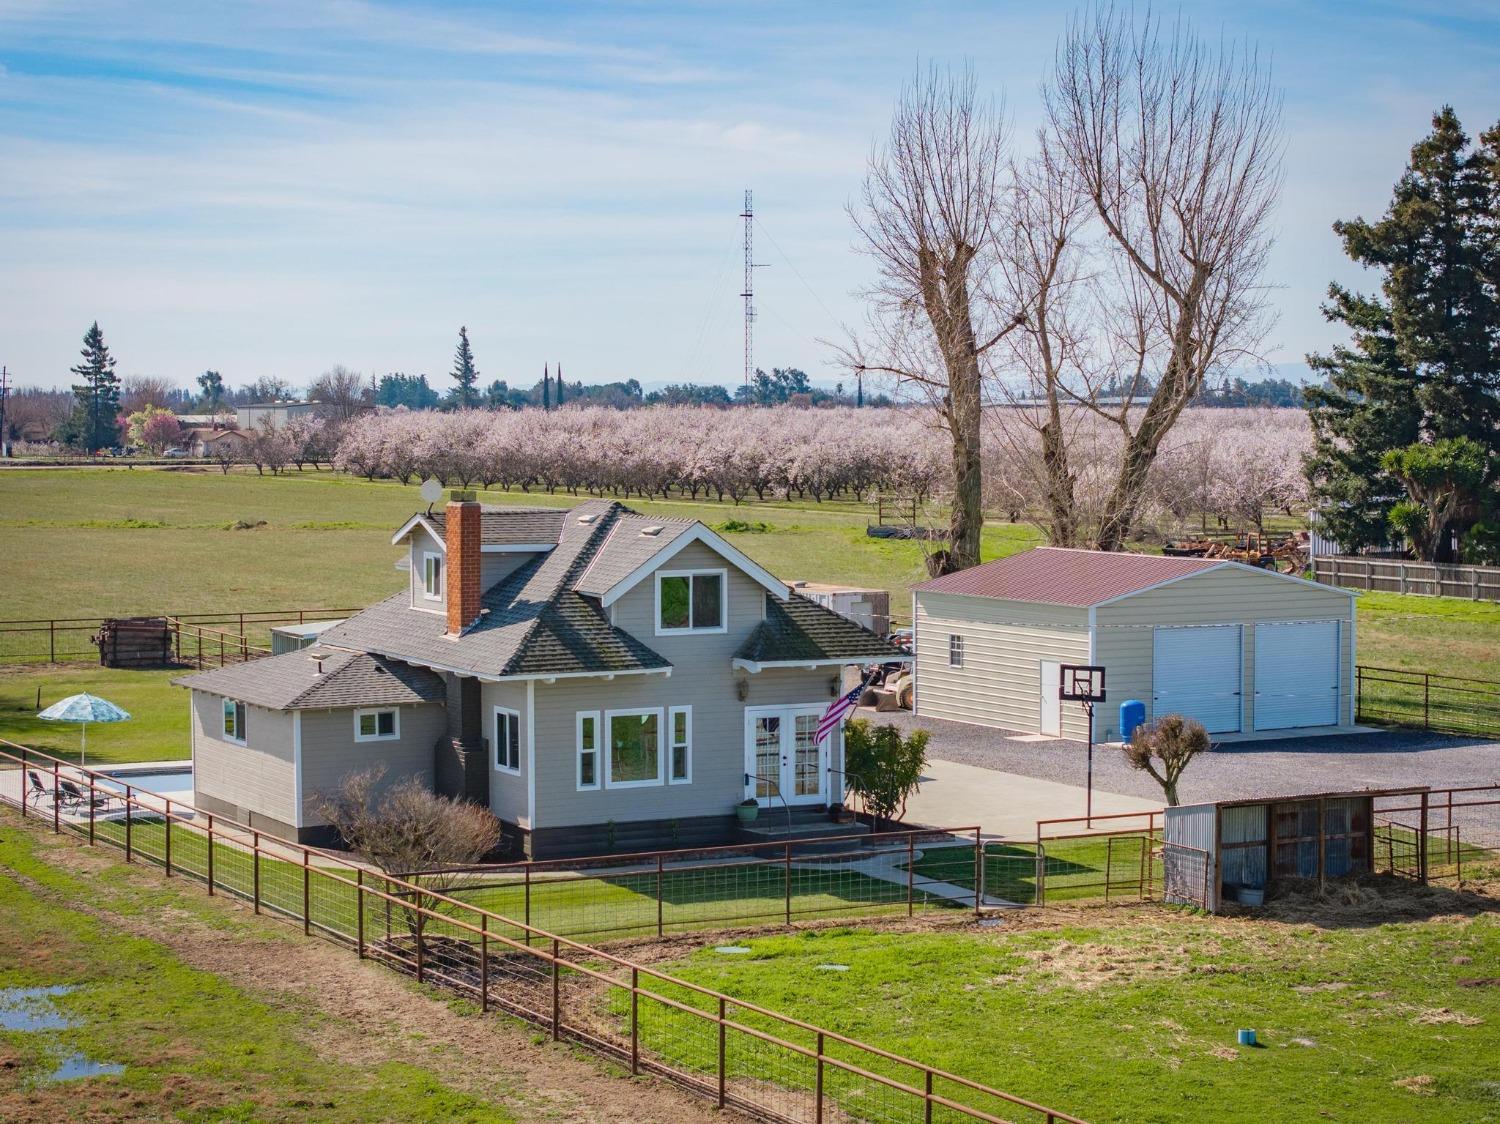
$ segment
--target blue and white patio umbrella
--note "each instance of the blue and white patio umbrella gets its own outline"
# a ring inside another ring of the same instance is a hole
[[[63,699],[40,712],[37,717],[43,720],[82,723],[80,764],[86,764],[86,733],[88,723],[110,723],[130,720],[131,714],[109,701],[87,693],[80,693]]]

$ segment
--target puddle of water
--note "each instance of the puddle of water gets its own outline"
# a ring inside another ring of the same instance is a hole
[[[43,1083],[56,1083],[102,1076],[113,1076],[124,1072],[125,1066],[120,1064],[95,1061],[84,1055],[75,1053],[63,1058],[52,1072],[38,1080]]]
[[[55,986],[24,988],[18,987],[0,988],[0,1029],[8,1031],[30,1032],[68,1029],[78,1024],[58,1010],[52,999],[73,991],[73,987],[65,985]]]
[[[726,945],[724,946],[716,946],[715,951],[722,954],[729,954],[733,955],[750,953],[751,949],[744,946]]]

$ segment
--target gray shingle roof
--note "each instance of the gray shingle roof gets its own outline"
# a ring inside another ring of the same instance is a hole
[[[621,515],[615,522],[614,528],[576,584],[578,592],[601,598],[618,583],[672,544],[676,539],[690,532],[695,524],[693,520],[650,517],[632,513]]]
[[[853,621],[794,592],[785,602],[771,595],[766,597],[766,616],[735,653],[735,658],[756,663],[841,660],[852,662],[870,662],[908,658],[899,648]]]
[[[468,674],[487,676],[645,670],[670,667],[669,661],[624,632],[614,628],[597,608],[573,591],[575,583],[623,516],[635,516],[616,502],[591,499],[570,510],[560,522],[555,550],[531,560],[481,596],[481,619],[457,639],[447,636],[444,614],[412,611],[405,591],[351,617],[322,635],[326,644],[378,652]]]
[[[556,542],[568,509],[482,505],[481,510],[481,540],[484,545],[522,545]],[[418,513],[419,517],[428,524],[439,538],[444,537],[446,524],[446,509],[439,508],[429,514],[425,512]]]
[[[364,652],[326,650],[320,673],[315,659],[305,649],[184,676],[173,681],[177,685],[210,692],[250,704],[277,710],[406,705],[444,700],[446,692],[443,679],[432,671]]]

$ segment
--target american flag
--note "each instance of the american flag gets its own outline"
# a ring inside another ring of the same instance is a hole
[[[833,701],[821,717],[815,733],[815,742],[820,744],[840,725],[846,715],[857,707],[858,701],[866,687],[862,680],[859,685]]]

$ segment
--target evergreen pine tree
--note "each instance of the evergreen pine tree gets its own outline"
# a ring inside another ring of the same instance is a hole
[[[81,363],[70,369],[83,380],[71,388],[77,400],[68,428],[72,443],[80,445],[89,453],[119,444],[120,381],[115,372],[116,361],[110,354],[96,320],[85,334]]]
[[[560,407],[564,401],[564,384],[562,367],[559,362],[559,373],[557,377],[555,397],[555,404]]]
[[[1318,503],[1320,527],[1348,549],[1387,542],[1395,513],[1398,532],[1413,528],[1421,488],[1397,470],[1413,458],[1388,455],[1417,445],[1468,437],[1493,453],[1500,453],[1500,302],[1493,279],[1500,275],[1500,125],[1486,133],[1473,149],[1451,107],[1434,115],[1432,132],[1416,144],[1384,218],[1372,223],[1362,219],[1334,224],[1350,259],[1384,273],[1380,296],[1355,293],[1334,283],[1324,316],[1351,329],[1351,343],[1307,358],[1327,383],[1305,389],[1316,445],[1306,468]],[[1434,561],[1454,561],[1453,542],[1497,512],[1495,503],[1484,511],[1468,506],[1444,518],[1423,543]]]
[[[544,374],[542,394],[542,408],[545,411],[550,409],[550,381],[549,366],[544,363]]]
[[[461,408],[473,407],[477,401],[476,385],[479,373],[475,364],[467,333],[466,326],[461,326],[459,342],[456,351],[452,376],[457,384],[454,393],[455,402]]]

